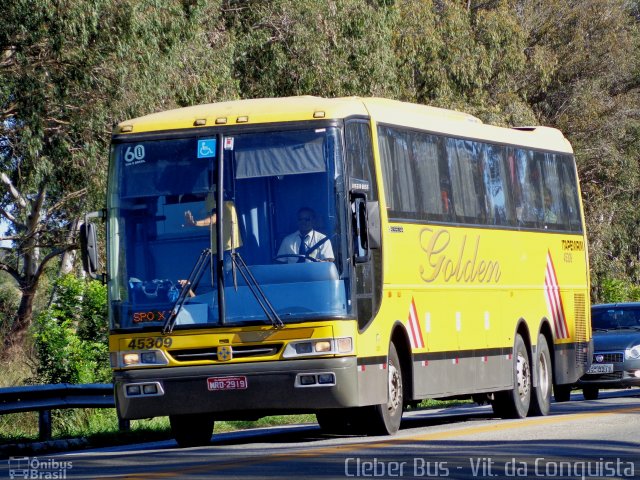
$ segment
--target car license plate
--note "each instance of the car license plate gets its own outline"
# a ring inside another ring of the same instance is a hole
[[[213,391],[231,390],[242,389],[247,389],[248,384],[246,376],[227,376],[223,377],[208,377],[207,382],[208,390]]]
[[[598,374],[613,373],[614,369],[613,368],[613,364],[592,364],[590,368],[587,373],[590,374]]]

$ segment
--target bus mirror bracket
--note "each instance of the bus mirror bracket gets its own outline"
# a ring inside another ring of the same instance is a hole
[[[97,211],[86,214],[84,222],[80,227],[80,232],[79,236],[83,268],[88,275],[93,279],[100,280],[104,283],[106,279],[104,274],[98,274],[100,268],[97,244],[97,229],[95,225],[88,220],[92,218],[101,218],[105,217],[105,211]]]
[[[352,221],[354,240],[354,259],[355,263],[367,263],[370,259],[369,241],[368,228],[368,217],[366,195],[362,193],[351,193],[352,209]]]

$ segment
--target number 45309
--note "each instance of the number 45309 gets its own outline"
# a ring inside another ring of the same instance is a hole
[[[172,345],[172,339],[169,337],[146,337],[142,338],[133,339],[129,342],[128,347],[130,349],[144,349],[159,348],[163,347],[167,348]]]

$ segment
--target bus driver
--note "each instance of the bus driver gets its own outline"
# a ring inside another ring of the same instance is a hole
[[[298,230],[284,238],[277,254],[277,260],[284,263],[300,263],[316,261],[334,261],[334,255],[331,243],[328,237],[314,229],[316,217],[315,213],[310,207],[304,207],[298,210],[297,215]]]

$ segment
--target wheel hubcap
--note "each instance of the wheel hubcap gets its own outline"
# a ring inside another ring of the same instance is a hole
[[[517,359],[517,375],[518,391],[520,399],[523,400],[529,396],[530,392],[530,375],[529,364],[526,357],[522,354],[519,353]]]
[[[390,363],[388,364],[389,371],[389,401],[388,408],[390,412],[393,412],[401,406],[402,398],[402,384],[401,380],[400,373],[394,364]]]
[[[539,358],[539,389],[543,397],[546,398],[550,393],[549,369],[544,355],[540,355]]]

